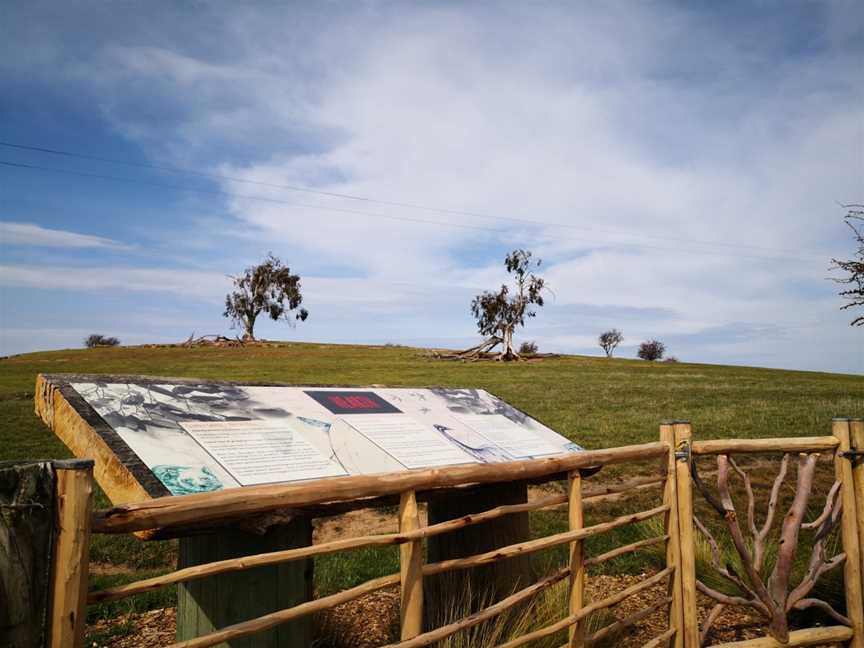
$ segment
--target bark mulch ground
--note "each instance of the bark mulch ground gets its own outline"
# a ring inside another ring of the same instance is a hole
[[[327,640],[324,645],[328,648],[373,648],[398,639],[399,600],[398,588],[389,588],[341,605],[317,617],[318,630]],[[133,629],[130,634],[112,638],[104,642],[90,644],[95,648],[154,648],[169,644],[174,640],[175,612],[172,608],[123,617],[89,627],[88,631],[106,632],[112,625],[130,625]],[[745,610],[728,607],[715,623],[709,639],[709,644],[751,639],[765,634],[761,624]],[[638,575],[599,575],[588,578],[587,595],[593,600],[600,600],[647,578],[652,574]],[[666,629],[666,613],[661,610],[641,621],[633,630],[616,642],[617,648],[628,648],[642,645]],[[624,618],[654,603],[665,596],[665,586],[661,584],[630,597],[613,609],[616,618]],[[701,623],[714,603],[700,595],[699,617]]]

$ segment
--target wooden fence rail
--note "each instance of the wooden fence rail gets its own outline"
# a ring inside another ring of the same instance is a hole
[[[785,645],[770,637],[721,645],[754,648],[848,641],[850,648],[864,648],[864,600],[861,583],[864,535],[864,424],[861,420],[835,419],[830,436],[773,439],[693,441],[689,422],[663,423],[658,442],[506,464],[464,466],[377,476],[344,477],[318,482],[233,489],[219,493],[157,499],[92,513],[92,468],[58,473],[57,496],[58,524],[53,576],[51,629],[52,645],[81,647],[86,604],[109,601],[207,577],[364,547],[394,545],[399,546],[400,573],[379,577],[338,593],[314,599],[175,644],[174,648],[204,648],[250,636],[389,587],[400,586],[400,640],[385,648],[414,648],[430,645],[520,607],[548,588],[566,586],[568,606],[563,618],[499,644],[496,648],[515,648],[564,632],[568,639],[561,648],[586,648],[628,629],[661,609],[667,612],[668,626],[645,644],[649,648],[701,648],[711,624],[701,629],[698,623],[693,474],[695,457],[717,456],[725,467],[731,455],[746,453],[833,453],[837,484],[821,517],[798,527],[813,529],[839,513],[848,625],[790,631]],[[88,579],[87,551],[91,532],[124,533],[232,519],[270,511],[392,496],[399,497],[398,532],[339,539],[321,544],[228,559],[180,569],[164,575],[86,594]],[[563,568],[532,583],[522,583],[516,591],[464,617],[430,629],[424,616],[424,578],[500,562],[567,545],[570,557]],[[422,525],[418,500],[422,492],[472,485],[530,479],[552,475],[567,477],[566,492],[499,506],[427,526]],[[424,540],[510,516],[566,508],[569,529],[552,535],[516,542],[491,550],[424,563]],[[585,592],[587,570],[611,559],[664,544],[666,568],[600,601],[587,602]],[[660,458],[661,477],[641,477],[611,487],[593,488],[585,485],[584,469]],[[585,523],[585,507],[645,492],[657,488],[663,502],[656,506],[589,525]],[[587,620],[592,613],[617,605],[630,596],[665,583],[666,591],[656,602],[589,635]],[[591,556],[586,555],[586,539],[654,518],[662,518],[662,532]],[[835,492],[842,503],[834,513],[830,504]],[[736,574],[728,575],[746,588],[751,587]]]

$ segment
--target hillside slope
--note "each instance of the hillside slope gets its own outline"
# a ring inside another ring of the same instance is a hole
[[[590,448],[657,440],[659,422],[672,418],[692,420],[695,438],[742,437],[828,434],[833,416],[864,416],[864,377],[832,374],[692,364],[657,364],[640,361],[570,356],[525,363],[462,363],[429,359],[421,349],[308,344],[295,343],[241,348],[216,348],[128,347],[34,353],[0,360],[0,459],[51,458],[68,456],[68,451],[33,414],[33,389],[37,372],[126,373],[248,381],[274,381],[290,383],[383,384],[398,386],[457,386],[486,388],[581,444]]]

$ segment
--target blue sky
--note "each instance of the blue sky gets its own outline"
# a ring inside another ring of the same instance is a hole
[[[838,203],[864,202],[864,9],[860,2],[786,2],[430,3],[123,3],[4,3],[0,9],[0,141],[116,160],[109,162],[0,146],[0,227],[0,354],[79,346],[87,334],[101,331],[133,344],[231,332],[221,313],[229,276],[273,251],[301,274],[310,318],[296,328],[261,322],[259,336],[314,341],[468,346],[477,338],[468,307],[472,295],[503,281],[502,257],[512,247],[528,247],[541,258],[552,293],[542,313],[521,335],[548,351],[599,354],[595,336],[613,325],[626,333],[620,355],[632,357],[640,340],[658,337],[681,360],[863,373],[864,330],[850,328],[828,269],[831,257],[848,257],[854,249]],[[293,190],[289,187],[372,198],[357,200]]]

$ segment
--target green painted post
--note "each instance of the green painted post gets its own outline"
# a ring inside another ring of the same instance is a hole
[[[178,585],[177,628],[177,641],[194,638],[239,622],[248,620],[310,600],[313,595],[313,559],[302,559],[279,564],[212,576]],[[310,518],[298,517],[286,524],[277,526],[260,535],[234,529],[226,529],[213,534],[184,537],[180,541],[178,569],[220,560],[307,546],[312,543],[312,527]],[[312,617],[303,617],[264,632],[219,645],[228,648],[311,648],[313,636]]]
[[[491,565],[435,575],[424,578],[425,626],[433,628],[450,621],[454,606],[460,608],[458,618],[474,612],[536,581],[529,555],[513,557]],[[529,516],[527,512],[513,514],[455,531],[429,538],[427,562],[431,563],[483,553],[505,546],[530,540]],[[518,481],[485,485],[465,490],[454,489],[450,493],[437,495],[428,502],[428,524],[430,525],[484,511],[503,505],[527,502],[527,483]]]

